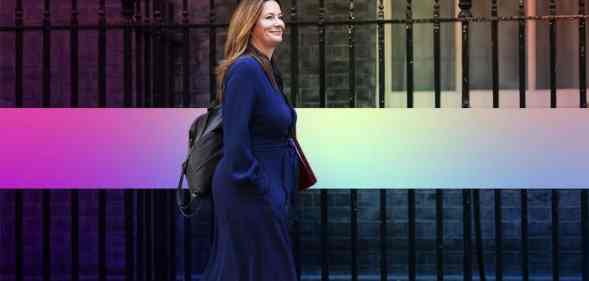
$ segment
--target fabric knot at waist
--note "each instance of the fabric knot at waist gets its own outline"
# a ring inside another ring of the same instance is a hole
[[[294,142],[292,138],[282,138],[284,139],[256,141],[252,142],[252,150],[256,152],[263,152],[274,151],[280,154],[281,170],[281,186],[285,193],[285,203],[284,205],[287,211],[290,203],[290,193],[296,190],[297,180],[297,155],[294,146]],[[287,187],[292,187],[294,190],[288,190]]]
[[[266,139],[258,140],[254,140],[252,143],[252,149],[255,151],[268,151],[279,150],[287,148],[292,148],[291,143],[291,138],[281,138],[279,139],[272,139],[270,140]]]

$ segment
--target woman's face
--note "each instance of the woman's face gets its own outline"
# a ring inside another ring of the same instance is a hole
[[[282,42],[282,38],[285,27],[281,10],[279,4],[275,1],[264,1],[262,12],[253,30],[252,37],[253,40],[267,48],[274,48]]]

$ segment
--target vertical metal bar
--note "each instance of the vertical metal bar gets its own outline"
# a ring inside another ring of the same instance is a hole
[[[495,223],[495,236],[496,252],[495,271],[496,275],[495,280],[498,281],[503,281],[503,240],[502,217],[502,212],[501,205],[502,201],[501,194],[502,194],[500,189],[496,189],[494,192],[495,199],[494,201]]]
[[[484,263],[484,252],[482,242],[481,226],[480,203],[480,189],[475,189],[473,193],[474,201],[474,214],[475,230],[476,242],[479,271],[479,280],[484,281],[486,280],[485,270]]]
[[[415,196],[415,190],[411,189],[408,192],[408,221],[409,219],[408,228],[408,238],[409,242],[408,253],[408,268],[409,266],[408,279],[410,281],[416,281],[416,250],[415,246],[416,242],[416,220],[415,207],[416,203]]]
[[[15,33],[15,106],[18,108],[22,108],[24,104],[23,99],[23,33],[22,29],[23,21],[23,13],[22,0],[16,0],[15,15],[15,26],[19,27]],[[24,281],[24,276],[23,266],[24,264],[24,252],[23,229],[23,190],[16,190],[14,195],[15,207],[15,225],[14,229],[15,241],[15,277],[16,281]]]
[[[138,213],[136,217],[137,225],[137,241],[136,245],[137,261],[137,265],[136,280],[148,280],[145,273],[146,271],[146,257],[145,232],[145,190],[137,190],[137,207]]]
[[[170,58],[169,45],[169,40],[168,38],[169,30],[161,28],[161,26],[168,23],[167,12],[167,6],[165,0],[156,0],[159,4],[160,16],[160,23],[158,44],[159,52],[162,56],[159,56],[159,65],[158,69],[159,73],[158,78],[159,91],[160,95],[159,103],[159,107],[168,107],[169,91],[168,87],[169,71],[169,62]],[[163,233],[165,237],[165,232]]]
[[[463,201],[463,237],[464,249],[463,268],[464,280],[472,281],[472,265],[471,232],[471,192],[467,189],[463,189],[462,193]]]
[[[557,104],[556,76],[556,20],[550,18],[549,25],[549,47],[550,53],[549,51],[550,63],[550,108],[556,108]],[[549,0],[549,15],[553,16],[556,15],[556,4],[555,0]]]
[[[143,190],[144,194],[143,219],[144,220],[143,227],[144,236],[145,264],[145,279],[150,281],[154,279],[153,270],[154,270],[153,257],[153,243],[154,237],[152,236],[153,232],[152,219],[152,207],[153,209],[152,200],[152,190],[145,189],[147,190]]]
[[[23,107],[24,102],[23,99],[23,32],[22,28],[23,24],[23,15],[22,0],[17,0],[15,10],[15,26],[18,28],[15,32],[15,107]]]
[[[163,63],[162,67],[163,73],[162,78],[162,86],[163,100],[162,104],[166,107],[175,107],[175,100],[172,75],[174,52],[172,40],[169,36],[171,34],[171,30],[165,28],[164,32],[165,35],[162,39],[162,47],[164,48]],[[163,9],[162,9],[164,18],[163,19],[164,23],[167,24],[173,23],[173,7],[172,3],[163,2],[162,5]]]
[[[529,273],[528,258],[529,254],[528,247],[528,197],[526,189],[522,189],[520,197],[521,203],[521,231],[522,273],[522,280],[525,281],[529,280]],[[526,43],[525,39],[526,35],[525,33],[526,21],[520,19],[518,26],[519,70],[519,80],[520,108],[526,108],[526,98],[525,93],[527,86],[527,77],[525,69],[527,64],[525,47]],[[519,5],[518,12],[521,17],[526,15],[524,2],[523,0],[519,0]]]
[[[435,108],[441,108],[441,68],[441,58],[440,51],[441,53],[440,32],[441,27],[439,19],[440,17],[440,7],[439,0],[434,0],[433,13],[434,22],[433,26],[434,54],[433,53],[434,59],[434,102]]]
[[[589,281],[589,192],[585,189],[580,191],[580,204],[582,235],[583,238],[582,243],[582,281]],[[587,108],[586,79],[586,24],[585,19],[579,19],[579,63],[580,75],[579,79],[580,83],[579,87],[580,89],[580,108]],[[586,14],[585,9],[585,0],[579,0],[579,14],[584,15]]]
[[[165,204],[165,200],[162,196],[161,190],[153,190],[152,204],[153,204],[150,210],[152,213],[152,222],[153,232],[152,241],[156,241],[158,243],[152,242],[154,254],[153,256],[153,260],[154,276],[155,280],[162,280],[166,277],[162,276],[163,267],[166,267],[163,265],[167,262],[166,253],[166,249],[162,244],[166,245],[165,240],[165,229],[161,228],[161,225],[164,224],[165,216],[162,211],[155,212],[156,198],[160,205]],[[159,1],[154,1],[155,4]]]
[[[321,280],[325,281],[329,280],[329,265],[328,260],[329,256],[328,233],[328,194],[327,190],[323,189],[320,191],[321,229]],[[320,107],[323,108],[327,105],[325,81],[326,77],[325,68],[325,27],[324,23],[325,17],[325,0],[319,0],[319,18],[318,22],[319,38],[319,89]]]
[[[499,108],[499,57],[498,24],[498,20],[494,19],[491,23],[491,32],[492,54],[492,74],[493,108]],[[491,5],[491,16],[495,19],[498,15],[498,11],[497,0],[492,0]]]
[[[167,50],[168,60],[166,65],[167,69],[166,74],[166,90],[168,98],[168,107],[177,107],[176,98],[176,92],[174,80],[175,80],[175,73],[174,69],[176,69],[175,60],[177,59],[178,53],[177,49],[174,45],[174,39],[167,39]],[[175,23],[174,12],[175,14],[175,7],[173,3],[168,3],[167,8],[168,6],[168,23],[173,24]],[[177,31],[173,29],[171,30],[167,30],[169,34]],[[183,96],[182,94],[180,104],[183,104]]]
[[[154,261],[155,270],[156,270],[155,276],[156,280],[163,280],[167,279],[166,271],[169,260],[168,253],[167,236],[168,232],[166,227],[168,218],[167,213],[166,207],[164,210],[159,210],[158,212],[154,212],[154,228],[158,229],[154,233],[154,241],[157,241],[154,248],[156,253]],[[158,198],[159,204],[160,205],[166,206],[167,202],[167,196],[165,190],[154,190],[155,198]],[[155,203],[152,207],[152,211],[154,209]]]
[[[98,15],[99,19],[98,42],[98,107],[106,107],[106,21],[105,0],[99,0],[99,4]]]
[[[521,264],[522,270],[522,281],[529,281],[529,274],[528,257],[529,253],[528,248],[528,200],[527,189],[522,189],[520,197],[521,203],[521,238],[522,266]]]
[[[154,245],[153,241],[155,240],[154,234],[153,209],[154,205],[153,204],[153,190],[147,189],[145,191],[145,199],[146,203],[144,207],[145,215],[145,226],[144,230],[145,234],[145,248],[147,253],[146,258],[145,265],[147,274],[146,275],[148,281],[157,280],[157,277],[155,275],[155,267],[154,260],[155,258]]]
[[[583,254],[582,262],[583,274],[582,272],[583,281],[589,281],[589,196],[589,192],[585,189],[581,191],[581,215],[583,243],[582,248],[583,246],[582,256]]]
[[[162,104],[166,107],[175,107],[175,98],[174,93],[172,73],[173,65],[174,52],[173,48],[172,41],[169,37],[171,30],[167,29],[163,31],[165,31],[165,36],[161,39],[163,39],[162,46],[164,48],[163,63],[162,67],[163,73],[162,78],[162,86],[163,100]],[[171,3],[164,2],[162,5],[165,8],[163,9],[164,15],[164,20],[166,24],[173,23],[173,7]]]
[[[150,190],[144,188],[141,192],[141,215],[141,222],[139,225],[141,229],[141,233],[142,243],[140,249],[142,253],[142,263],[143,271],[141,271],[138,277],[149,281],[153,280],[151,261],[151,256],[152,252],[150,246],[153,239],[150,235],[150,220],[149,211],[151,207],[150,202]]]
[[[144,93],[143,86],[145,82],[143,80],[143,60],[144,56],[143,51],[144,45],[143,41],[144,35],[144,29],[141,27],[135,27],[135,66],[136,79],[135,81],[136,85],[135,98],[135,106],[140,107],[144,106]],[[135,22],[139,24],[143,21],[141,13],[141,1],[137,0],[135,3]]]
[[[78,281],[80,273],[79,246],[79,192],[76,188],[70,192],[70,203],[71,209],[70,213],[71,219],[70,241],[71,245],[71,275],[70,277],[72,281]]]
[[[153,190],[145,189],[145,195],[146,205],[144,206],[145,210],[145,234],[146,232],[145,241],[147,254],[146,265],[145,263],[147,275],[146,273],[147,280],[152,280],[156,279],[155,273],[155,269],[154,258],[155,258],[154,247],[153,241],[155,240],[154,234],[153,217]]]
[[[434,55],[434,108],[441,108],[441,56],[440,52],[441,48],[440,37],[440,31],[441,27],[439,19],[440,17],[440,5],[439,0],[434,0],[433,9],[434,24],[433,25]],[[436,281],[443,281],[444,279],[443,257],[444,253],[443,239],[444,235],[443,226],[443,191],[437,188],[435,196],[436,204],[435,202],[436,210]]]
[[[153,14],[155,27],[153,36],[154,60],[154,65],[153,72],[154,70],[153,83],[153,105],[156,107],[161,107],[163,103],[162,104],[164,94],[163,91],[164,86],[163,85],[164,78],[161,76],[165,75],[164,65],[165,49],[163,46],[162,33],[162,28],[163,20],[161,8],[161,4],[162,0],[153,0]]]
[[[357,250],[358,244],[358,222],[357,217],[358,213],[357,196],[357,189],[350,189],[350,200],[351,218],[350,216],[351,224],[351,238],[350,236],[351,242],[351,275],[352,281],[358,281],[358,248]]]
[[[125,260],[126,258],[125,267],[125,280],[130,281],[137,280],[134,275],[135,270],[134,249],[134,202],[133,198],[134,198],[135,191],[129,189],[124,191],[125,222]]]
[[[98,191],[98,280],[103,281],[107,281],[107,273],[106,250],[106,191],[102,189]]]
[[[171,193],[166,190],[161,190],[161,198],[163,198],[163,205],[167,207],[164,212],[160,212],[161,216],[161,226],[163,237],[161,245],[164,247],[162,258],[164,259],[162,263],[162,280],[169,279],[171,275],[172,256],[171,255],[171,243],[172,241],[171,236],[171,232],[170,223],[173,219],[171,211],[170,201],[170,197]]]
[[[42,61],[43,76],[42,85],[42,97],[41,101],[42,107],[49,107],[51,103],[50,101],[51,93],[51,51],[50,53],[51,45],[51,37],[50,33],[51,29],[50,14],[50,4],[49,0],[44,0],[43,15],[43,30],[42,34],[43,38],[42,49],[43,56]]]
[[[145,14],[144,22],[146,26],[144,30],[144,80],[145,84],[144,104],[146,107],[150,107],[153,105],[152,90],[152,77],[151,73],[152,67],[152,39],[153,25],[151,19],[151,15],[150,0],[145,0],[144,16]]]
[[[409,245],[408,250],[408,281],[416,281],[416,247],[415,249],[416,240],[415,201],[415,189],[409,189],[407,193],[408,199],[408,241]],[[405,26],[406,30],[406,70],[407,74],[406,78],[407,88],[406,95],[407,93],[407,108],[413,108],[414,77],[413,72],[414,68],[413,67],[413,23],[407,22]],[[408,21],[412,20],[412,0],[406,0],[405,18]]]
[[[325,0],[319,0],[319,18],[318,22],[319,36],[319,87],[320,107],[327,107],[326,87],[326,83],[325,53],[325,36],[326,28],[324,24],[326,14],[325,4]]]
[[[378,103],[380,108],[385,108],[385,92],[384,81],[385,77],[384,50],[384,22],[379,22],[377,26],[378,40],[378,67],[379,95],[379,101]],[[379,21],[384,21],[384,7],[383,0],[378,0],[378,12],[377,16]]]
[[[413,80],[414,82],[413,60],[414,62],[413,53],[413,23],[407,22],[405,28],[406,26],[406,67],[407,77],[406,75],[407,83],[407,107],[412,109],[413,105],[414,85]],[[412,21],[412,0],[406,0],[406,4],[405,17],[407,21]],[[411,279],[411,264],[409,269],[410,281]]]
[[[175,201],[174,191],[171,190],[167,191],[169,199],[168,201],[169,225],[170,237],[169,242],[169,271],[168,269],[169,275],[169,280],[177,280],[176,269],[176,224],[177,216]]]
[[[98,107],[106,107],[106,17],[105,0],[99,0],[99,4],[98,15],[99,19],[98,44]],[[107,278],[106,273],[107,272],[106,265],[106,191],[102,189],[98,191],[98,280],[102,281],[106,281]]]
[[[167,61],[168,53],[165,31],[162,27],[165,22],[165,6],[164,4],[165,0],[154,0],[154,8],[154,16],[157,24],[155,36],[156,48],[156,53],[159,54],[156,58],[156,74],[155,78],[156,86],[155,85],[156,93],[156,107],[165,107],[167,102],[167,93],[166,89],[167,73]],[[161,256],[156,254],[156,261],[157,266],[162,266],[157,261]],[[160,214],[157,212],[156,216]]]
[[[51,241],[50,237],[51,227],[51,208],[50,203],[51,197],[50,190],[42,190],[42,208],[43,212],[42,216],[43,220],[42,232],[43,238],[43,249],[42,253],[43,263],[43,270],[42,268],[43,276],[43,280],[47,281],[51,279]]]
[[[155,275],[158,280],[169,280],[170,276],[170,270],[169,272],[171,261],[170,250],[170,232],[169,223],[171,219],[171,213],[169,207],[169,203],[168,192],[165,190],[156,190],[156,199],[159,205],[165,206],[164,210],[155,212],[155,227],[157,230],[154,235],[155,241],[159,241],[159,243],[155,243],[155,250],[157,254],[155,260],[157,273]]]
[[[520,107],[522,108],[526,107],[526,82],[527,78],[526,73],[526,20],[520,19],[518,22],[518,38],[519,70],[519,93]],[[525,17],[526,14],[524,4],[524,0],[519,0],[519,4],[518,13],[520,17]]]
[[[587,73],[586,69],[586,23],[585,19],[579,19],[579,89],[580,89],[579,93],[580,107],[585,109],[587,106],[587,95],[586,91],[587,87],[587,82],[586,77]],[[579,0],[579,15],[585,15],[585,0]]]
[[[349,60],[348,69],[348,86],[350,99],[349,102],[349,106],[353,108],[357,105],[356,85],[355,80],[356,75],[355,72],[355,61],[356,63],[354,40],[355,28],[354,24],[349,24],[347,32],[348,40],[348,62]],[[348,10],[348,17],[350,21],[355,21],[354,10],[354,0],[350,0]]]
[[[188,1],[184,0],[182,2],[182,22],[185,26],[183,29],[184,42],[183,57],[183,107],[190,107],[190,78],[191,74],[189,61],[190,55],[190,29],[185,25],[189,25]],[[192,267],[191,269],[192,261],[192,244],[191,221],[190,219],[185,217],[183,220],[184,230],[184,249],[183,253],[184,257],[184,280],[188,281],[192,280]],[[210,224],[214,224],[212,220]]]
[[[217,54],[216,45],[216,28],[212,25],[215,24],[216,19],[215,0],[210,0],[209,5],[210,9],[209,13],[209,22],[211,25],[209,28],[209,83],[210,95],[209,100],[211,101],[215,100],[217,92],[217,86],[215,73],[216,63],[216,52]]]
[[[161,78],[161,58],[162,54],[160,38],[161,33],[161,29],[160,24],[161,17],[159,9],[159,0],[153,0],[152,5],[153,18],[152,39],[152,48],[153,52],[152,57],[152,62],[153,66],[152,71],[152,105],[154,107],[160,107],[161,91],[160,93],[161,88],[160,84]],[[158,277],[154,276],[156,278]]]
[[[329,247],[328,242],[329,244],[328,235],[328,207],[327,192],[325,189],[321,189],[320,194],[320,201],[321,223],[321,227],[320,231],[321,235],[320,237],[321,245],[321,281],[329,281],[329,274],[328,253]]]
[[[437,188],[436,193],[436,281],[443,281],[444,277],[443,258],[444,254],[443,237],[444,237],[443,220],[444,213],[443,212],[444,207],[443,200],[443,191]]]
[[[552,264],[553,276],[552,280],[556,281],[560,281],[560,251],[559,244],[560,240],[559,221],[559,192],[556,190],[552,190],[552,210],[551,208],[552,214]]]
[[[124,107],[131,107],[133,103],[132,98],[132,45],[132,39],[131,28],[133,12],[133,4],[132,0],[123,0],[123,9],[122,13],[125,20],[125,26],[123,30],[123,72],[124,94]]]
[[[24,273],[23,269],[24,259],[24,253],[23,230],[23,190],[16,190],[15,193],[15,238],[16,242],[15,244],[16,248],[15,255],[15,275],[16,281],[24,281]]]
[[[147,241],[150,253],[149,255],[150,259],[147,265],[149,269],[149,276],[157,280],[158,276],[158,268],[159,264],[157,263],[158,259],[158,253],[156,248],[159,243],[156,243],[157,239],[157,221],[155,207],[156,209],[156,202],[157,194],[156,190],[147,190],[149,203],[147,210],[148,214],[148,231],[149,233]]]
[[[50,30],[51,26],[50,19],[50,5],[49,0],[44,0],[43,11],[43,53],[42,66],[43,70],[42,91],[43,91],[41,103],[42,107],[49,107],[50,105],[51,88],[50,84],[51,74],[51,55],[50,50],[51,46],[50,35]],[[51,199],[49,190],[42,190],[42,212],[43,224],[42,228],[43,246],[42,256],[43,264],[42,272],[43,280],[51,280],[51,241],[50,237],[51,225],[51,210],[50,201]]]
[[[469,108],[470,104],[469,91],[470,91],[469,64],[470,53],[469,52],[469,37],[470,33],[468,21],[462,21],[462,74],[462,108]],[[469,17],[473,17],[470,10],[472,5],[471,0],[460,0],[459,5],[460,10],[459,18],[463,19]]]
[[[385,75],[384,52],[384,5],[383,0],[378,0],[378,10],[377,15],[379,22],[377,25],[378,43],[378,90],[379,96],[378,104],[379,108],[385,108]],[[384,281],[388,280],[388,265],[386,251],[387,247],[386,232],[386,219],[387,215],[386,206],[386,189],[379,189],[379,209],[380,231],[380,280]]]
[[[175,84],[175,78],[177,72],[175,71],[176,67],[176,62],[181,59],[182,51],[180,48],[181,43],[177,43],[173,40],[170,40],[170,60],[168,64],[170,74],[169,72],[168,86],[170,93],[170,107],[184,107],[184,94],[181,88],[179,92],[180,96],[178,98],[176,94],[177,92]],[[175,12],[176,14],[176,6],[172,3],[168,3],[169,9],[168,13],[170,18],[170,23],[176,23]],[[176,33],[176,30],[172,29],[171,32],[172,34]]]
[[[357,218],[358,214],[357,197],[357,189],[350,189],[350,212],[351,254],[351,275],[352,281],[358,281],[358,222]],[[356,61],[355,55],[354,40],[355,24],[349,24],[347,32],[348,40],[348,86],[350,98],[349,106],[354,109],[357,105],[356,85],[355,81],[356,73],[355,65]],[[351,22],[355,20],[354,9],[354,0],[350,0],[348,8],[348,18]]]
[[[472,281],[472,263],[471,234],[471,191],[467,189],[462,190],[463,204],[463,226],[464,246],[463,273],[465,281]],[[470,108],[469,87],[469,37],[470,33],[469,26],[469,22],[463,20],[462,25],[462,89],[462,108]],[[470,9],[471,9],[472,4],[470,0],[460,0],[459,5],[460,11],[459,18],[463,19],[472,16]]]
[[[184,26],[183,29],[183,42],[184,46],[183,51],[183,101],[183,107],[190,107],[190,94],[191,88],[190,79],[191,73],[189,60],[190,58],[190,30],[188,26],[189,22],[188,1],[184,0],[182,2],[182,22]]]
[[[387,245],[386,237],[387,233],[386,228],[386,215],[387,217],[386,208],[386,189],[379,189],[379,205],[380,235],[380,280],[384,281],[388,280],[388,262],[386,253]]]
[[[78,22],[78,16],[79,14],[77,0],[72,0],[71,4],[72,8],[71,13],[71,18],[70,22],[71,26],[70,33],[70,81],[71,85],[70,104],[71,107],[78,107],[79,103],[79,57]]]

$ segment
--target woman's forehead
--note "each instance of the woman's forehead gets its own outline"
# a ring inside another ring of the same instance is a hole
[[[270,14],[272,13],[277,14],[281,13],[280,5],[275,1],[266,1],[263,3],[263,7],[262,14]]]

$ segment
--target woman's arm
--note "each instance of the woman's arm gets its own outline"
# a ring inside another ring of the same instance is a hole
[[[263,186],[265,179],[260,166],[252,151],[251,142],[252,138],[250,128],[252,118],[255,107],[257,94],[261,88],[260,86],[261,82],[258,75],[259,69],[254,60],[250,58],[238,59],[229,69],[225,86],[223,102],[223,123],[224,160],[229,168],[231,180],[238,185],[253,185]]]

